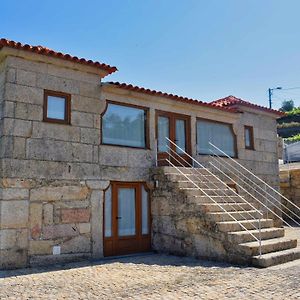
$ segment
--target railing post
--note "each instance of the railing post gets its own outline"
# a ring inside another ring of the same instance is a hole
[[[259,254],[260,258],[262,254],[261,241],[261,214],[259,214]]]
[[[158,164],[158,141],[159,140],[155,139],[155,165],[157,168]]]

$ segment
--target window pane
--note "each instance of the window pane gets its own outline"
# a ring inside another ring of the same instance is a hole
[[[112,199],[111,190],[111,186],[106,190],[105,195],[105,205],[104,203],[105,209],[105,237],[111,237],[112,235]]]
[[[128,146],[144,148],[146,146],[145,139],[145,127],[146,115],[145,110],[136,108],[112,104],[108,104],[107,110],[102,120],[103,136],[103,142],[107,144],[111,144]]]
[[[149,234],[149,200],[148,193],[145,188],[146,187],[142,186],[142,234]]]
[[[245,146],[249,148],[250,146],[251,148],[251,133],[249,128],[245,128]]]
[[[135,205],[135,189],[133,188],[119,188],[118,191],[118,235],[121,236],[128,236],[135,235],[136,232],[135,227],[135,210],[136,212]]]
[[[169,118],[159,116],[158,119],[158,151],[161,152],[168,152],[168,147],[166,146],[170,144],[169,143],[166,138],[167,136],[169,139]]]
[[[208,143],[210,142],[219,148],[223,151],[230,156],[235,156],[235,137],[231,129],[231,125],[210,122],[202,120],[197,120],[197,149],[199,154],[216,154],[223,155],[220,151],[220,153],[212,146]]]
[[[47,99],[48,99],[47,104],[47,117],[49,118],[63,120],[65,119],[65,98],[53,96],[48,96]]]
[[[181,153],[184,151],[186,151],[185,146],[186,143],[185,138],[185,121],[183,120],[178,120],[177,118],[176,123],[176,143],[182,150],[176,147],[176,151],[177,153]]]

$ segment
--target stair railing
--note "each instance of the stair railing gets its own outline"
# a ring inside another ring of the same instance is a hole
[[[226,210],[222,205],[213,199],[211,195],[207,194],[204,189],[203,189],[186,174],[179,169],[172,161],[173,160],[177,161],[177,163],[180,163],[183,167],[187,167],[175,157],[171,152],[174,151],[171,147],[167,145],[168,149],[169,149],[168,154],[168,158],[164,159],[169,165],[173,167],[183,176],[199,190],[215,204],[226,214],[233,220],[242,228],[249,234],[258,242],[259,246],[259,255],[262,256],[261,242],[262,244],[261,233],[261,219],[263,215],[261,211],[260,211],[244,198],[237,194],[242,200],[250,205],[257,211],[259,216],[258,219],[258,229],[255,227],[258,231],[258,238],[251,232],[238,220],[233,216],[231,212]],[[194,170],[198,169],[194,167],[194,163],[198,164],[202,168],[203,168],[212,176],[228,188],[228,186],[218,177],[214,174],[208,169],[203,166],[196,160],[191,156],[184,150],[168,138],[166,137],[167,141],[174,145],[178,149],[181,151],[181,154],[185,154],[192,160],[192,164],[185,161],[189,166],[188,170],[192,169]],[[178,156],[178,153],[175,154]],[[257,221],[257,217],[255,220]],[[250,223],[252,223],[250,219]],[[182,159],[182,157],[179,158]]]
[[[259,203],[267,209],[267,211],[271,213],[277,217],[285,224],[289,227],[293,227],[289,223],[284,220],[282,216],[280,216],[272,210],[269,206],[265,204],[254,196],[254,193],[258,194],[280,211],[283,214],[300,227],[300,223],[297,221],[300,220],[300,208],[287,198],[267,183],[238,162],[232,158],[226,153],[215,145],[210,142],[209,144],[216,150],[211,150],[212,154],[211,159],[219,163],[221,167],[231,174],[238,177],[240,181],[248,187],[247,189],[237,182],[235,183],[245,191],[245,189],[249,195]],[[299,214],[297,214],[291,210],[279,200],[266,190],[268,189],[273,192],[278,196],[282,197],[288,203],[299,211]],[[210,162],[210,165],[218,171],[222,171],[214,163]],[[294,216],[293,218],[281,208],[282,206]],[[218,153],[223,153],[221,154],[227,158],[220,157]],[[258,180],[260,184],[257,184],[254,179]],[[222,172],[223,175],[229,175]],[[274,201],[270,201],[271,197]],[[231,179],[233,176],[230,176]]]
[[[197,180],[199,180],[205,185],[209,188],[209,186],[206,181],[202,181],[202,177],[212,176],[219,181],[217,182],[220,183],[226,187],[226,190],[230,190],[234,195],[234,196],[239,198],[242,202],[247,204],[256,212],[257,212],[262,215],[262,213],[255,207],[250,203],[249,203],[242,197],[233,190],[229,188],[229,186],[218,178],[217,176],[212,173],[209,172],[209,170],[203,167],[202,169],[206,170],[210,175],[206,175],[202,174],[199,170],[199,168],[195,168],[193,162],[192,164],[190,163],[182,157],[180,157],[180,160],[177,159],[178,153],[176,152],[168,146],[167,145],[169,156],[169,160],[167,161],[170,161],[170,156],[178,163],[183,167],[187,167],[185,166],[188,165],[190,170],[194,170],[197,174],[192,174],[197,177]],[[234,211],[240,215],[244,220],[248,220],[254,228],[256,231],[259,228],[254,225],[256,224],[252,222],[253,220],[257,221],[257,217],[254,216],[248,211],[243,207],[241,205],[238,201],[237,203],[234,198],[232,198],[233,196],[226,194],[224,190],[220,189],[216,184],[215,182],[211,181],[208,183],[212,185],[215,187],[216,191],[221,191],[223,195],[226,202],[223,203],[229,204],[230,207],[234,209]],[[238,205],[241,210],[237,210],[233,205],[232,202],[228,202],[228,200],[233,200],[234,200],[233,202]],[[241,211],[245,212],[252,219],[247,218],[243,215]],[[216,192],[216,196],[222,196]],[[170,153],[174,153],[174,155],[170,155]],[[181,162],[183,161],[184,163]]]

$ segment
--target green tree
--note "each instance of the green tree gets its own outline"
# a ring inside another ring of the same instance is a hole
[[[282,105],[280,109],[278,110],[285,112],[292,111],[294,108],[294,101],[292,100],[284,100],[282,103]]]

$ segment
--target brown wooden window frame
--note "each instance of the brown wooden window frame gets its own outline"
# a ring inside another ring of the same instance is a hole
[[[71,123],[71,96],[70,94],[56,91],[44,90],[44,96],[43,115],[43,121],[46,122],[62,124],[70,125]],[[47,117],[48,103],[48,97],[51,96],[62,98],[65,98],[65,102],[64,119],[60,119],[52,118]]]
[[[253,126],[251,126],[245,125],[244,128],[244,137],[245,149],[250,150],[255,150],[254,145],[254,137]],[[250,144],[248,147],[246,144],[246,130],[249,130],[250,136]]]
[[[150,111],[149,107],[142,106],[134,104],[129,103],[125,103],[111,100],[106,100],[106,106],[104,110],[101,114],[101,121],[100,125],[101,135],[101,145],[105,145],[117,147],[133,148],[134,149],[149,150],[150,148],[150,139],[149,132],[150,134],[149,124],[150,116],[149,111]],[[110,143],[107,143],[103,142],[103,118],[108,108],[108,104],[112,104],[121,106],[134,108],[144,110],[145,114],[145,121],[144,125],[145,135],[145,147],[141,147],[126,145],[122,145]]]

